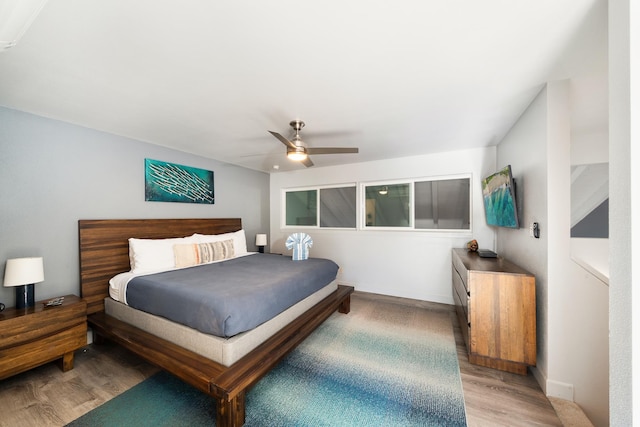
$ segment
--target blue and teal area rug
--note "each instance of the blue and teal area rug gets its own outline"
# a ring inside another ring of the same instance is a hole
[[[361,310],[355,298],[350,315],[334,314],[292,353],[248,392],[246,399],[246,426],[261,427],[294,426],[466,426],[465,409],[454,338],[448,314],[390,304],[367,305]],[[215,424],[214,399],[162,371],[68,425],[73,427],[88,426],[211,426]]]

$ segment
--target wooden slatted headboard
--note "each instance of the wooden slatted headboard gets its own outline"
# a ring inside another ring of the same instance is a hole
[[[104,298],[108,296],[108,281],[117,274],[130,270],[128,238],[145,238],[154,239],[189,236],[195,233],[208,234],[218,234],[237,231],[242,228],[241,218],[205,218],[203,219],[146,219],[82,220],[78,221],[79,235],[81,297],[87,301],[87,315],[104,310]]]

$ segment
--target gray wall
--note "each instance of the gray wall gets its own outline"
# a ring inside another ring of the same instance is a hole
[[[30,256],[44,257],[45,281],[35,286],[36,300],[67,294],[79,294],[78,240],[77,223],[78,219],[129,218],[162,218],[241,217],[246,231],[249,250],[255,250],[254,237],[256,233],[269,231],[269,175],[194,155],[5,108],[0,108],[0,271],[3,278],[6,259]],[[214,171],[215,205],[205,205],[178,203],[144,202],[144,161],[145,157]],[[0,302],[13,307],[15,298],[13,289],[0,287]]]

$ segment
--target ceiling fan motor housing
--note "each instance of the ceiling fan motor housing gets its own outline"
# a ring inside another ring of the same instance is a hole
[[[294,120],[290,122],[290,126],[296,131],[296,133],[300,131],[303,127],[304,129],[305,123],[301,120]]]
[[[307,155],[307,151],[305,147],[303,146],[298,146],[295,148],[288,147],[287,150],[287,155],[290,157],[296,155]]]

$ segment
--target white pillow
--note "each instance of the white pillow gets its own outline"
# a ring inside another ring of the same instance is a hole
[[[194,234],[192,237],[198,238],[197,243],[206,243],[222,241],[232,239],[233,241],[234,252],[235,256],[243,255],[247,253],[247,246],[244,228],[235,232],[213,235]]]
[[[131,272],[138,273],[156,272],[175,268],[175,262],[173,246],[177,244],[199,243],[195,235],[181,238],[157,239],[145,239],[129,238],[129,252]]]

